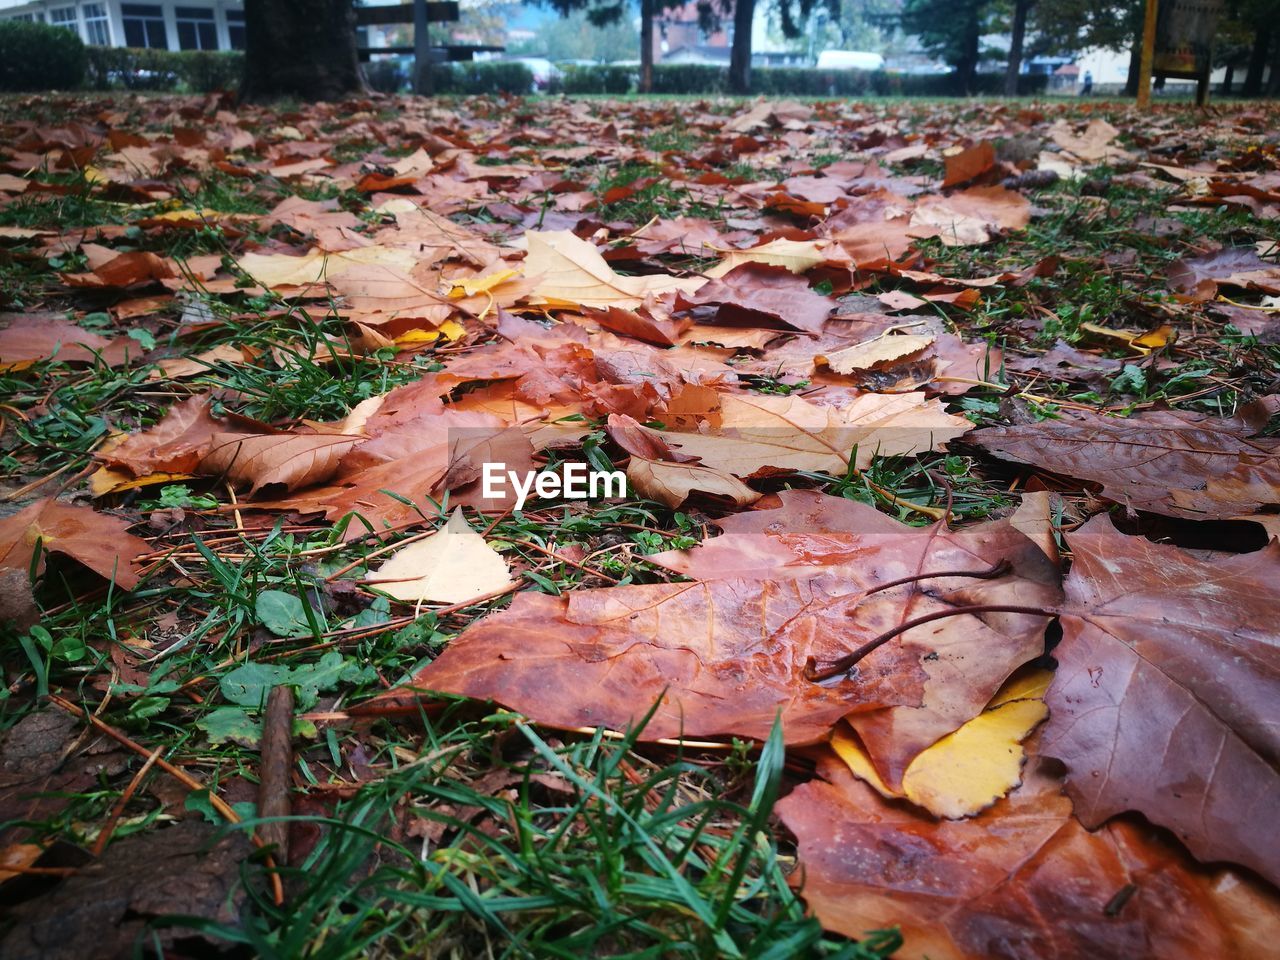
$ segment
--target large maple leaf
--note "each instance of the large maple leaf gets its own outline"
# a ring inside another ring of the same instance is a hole
[[[954,532],[939,523],[927,528],[911,527],[884,516],[869,506],[809,491],[783,491],[781,507],[735,515],[720,521],[725,533],[692,549],[655,555],[650,561],[700,580],[752,577],[785,581],[822,575],[843,578],[867,594],[857,619],[874,612],[886,629],[916,618],[969,606],[997,604],[1049,609],[1060,599],[1056,565],[1010,521],[1001,520]],[[904,633],[892,643],[914,649],[925,676],[920,703],[861,712],[851,720],[885,783],[897,788],[910,761],[928,746],[979,714],[1003,682],[1019,667],[1042,653],[1045,618],[1021,614],[978,614],[937,620]],[[991,579],[926,574],[986,570],[1003,561],[1010,567],[1008,574]],[[886,583],[901,583],[891,590],[876,589]],[[875,651],[864,662],[874,663]]]
[[[1124,419],[1082,412],[1034,424],[984,429],[965,438],[1000,457],[1102,485],[1102,496],[1131,508],[1194,519],[1219,519],[1241,516],[1280,502],[1280,456],[1271,442],[1247,439],[1261,429],[1277,405],[1274,397],[1245,408],[1234,417],[1224,418],[1173,410],[1143,412]]]
[[[829,781],[805,782],[777,805],[778,815],[799,840],[800,869],[794,875],[809,906],[826,928],[857,939],[878,928],[899,927],[905,944],[895,957],[936,960],[1048,958],[1062,960],[1130,960],[1141,957],[1195,960],[1207,957],[1263,957],[1271,953],[1280,934],[1280,899],[1273,890],[1244,873],[1200,868],[1174,843],[1141,824],[1115,822],[1092,834],[1071,816],[1071,804],[1060,792],[1060,782],[1033,765],[1020,788],[971,821],[938,821],[903,804],[888,804],[868,785],[856,780],[836,759],[824,757],[818,768]]]
[[[1131,809],[1174,831],[1199,858],[1244,863],[1275,882],[1280,879],[1280,839],[1271,816],[1280,806],[1280,746],[1274,708],[1280,697],[1280,596],[1280,546],[1275,541],[1259,552],[1202,559],[1180,549],[1117,533],[1105,517],[1097,517],[1069,537],[1075,563],[1066,582],[1067,604],[1062,620],[1063,638],[1053,655],[1061,662],[1047,699],[1051,710],[1042,751],[1068,764],[1068,787],[1083,823],[1094,827],[1113,815]]]

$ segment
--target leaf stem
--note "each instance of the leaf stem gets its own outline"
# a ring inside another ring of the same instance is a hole
[[[993,612],[1018,613],[1043,616],[1054,616],[1058,611],[1048,608],[998,604],[959,607],[935,612],[911,619],[885,632],[863,644],[847,655],[819,669],[815,658],[808,658],[803,673],[807,680],[818,682],[849,672],[865,657],[893,638],[913,628],[942,619],[957,616]]]

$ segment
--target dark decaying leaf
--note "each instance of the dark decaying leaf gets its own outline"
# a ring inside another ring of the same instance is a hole
[[[965,439],[1002,458],[1101,485],[1102,496],[1132,509],[1194,519],[1221,519],[1243,516],[1280,503],[1280,452],[1271,440],[1252,440],[1279,405],[1274,395],[1245,408],[1232,417],[1222,418],[1176,410],[1145,411],[1125,418],[1078,412],[1053,420],[1017,426],[989,428],[972,433]]]
[[[1270,812],[1280,808],[1280,740],[1274,719],[1280,696],[1280,546],[1274,541],[1260,552],[1201,559],[1180,549],[1117,533],[1105,517],[1095,518],[1068,538],[1075,560],[1066,584],[1068,613],[1062,617],[1063,639],[1053,653],[1060,664],[1049,693],[1050,719],[1044,735],[1044,754],[1062,759],[1068,768],[1068,788],[1083,822],[1093,828],[1116,814],[1133,809],[1174,832],[1203,861],[1225,860],[1247,865],[1273,881],[1280,880],[1280,838]]]
[[[135,943],[144,936],[171,945],[176,939],[201,936],[189,926],[152,925],[158,918],[175,915],[234,925],[246,896],[239,866],[252,849],[244,832],[226,832],[192,819],[175,826],[125,837],[109,846],[104,856],[42,895],[20,905],[10,912],[11,929],[0,941],[0,954],[8,960],[81,960],[132,956]]]

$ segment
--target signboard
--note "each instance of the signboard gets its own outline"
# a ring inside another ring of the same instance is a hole
[[[1159,0],[1152,73],[1157,76],[1206,80],[1212,68],[1212,45],[1219,17],[1224,5],[1223,0]]]

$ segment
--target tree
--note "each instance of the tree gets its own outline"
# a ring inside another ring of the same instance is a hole
[[[903,7],[902,22],[905,31],[918,37],[923,47],[932,54],[940,57],[955,69],[961,89],[966,93],[972,93],[981,56],[980,39],[986,33],[991,32],[991,19],[996,10],[994,0],[906,0]]]
[[[1005,95],[1016,96],[1018,92],[1018,81],[1021,69],[1024,41],[1028,16],[1035,0],[1014,0],[1013,18],[1010,31],[1010,43],[1005,82]]]
[[[241,100],[260,101],[283,97],[295,97],[306,101],[333,100],[366,90],[357,55],[353,0],[245,0],[246,43],[244,76],[240,92]]]
[[[733,4],[733,19],[734,29],[732,41],[728,82],[731,93],[746,94],[750,92],[750,83],[752,48],[752,31],[755,8],[755,0],[736,0]]]

